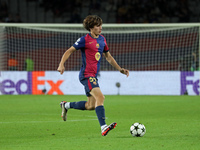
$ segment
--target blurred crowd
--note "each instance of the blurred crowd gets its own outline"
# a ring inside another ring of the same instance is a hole
[[[129,0],[125,3],[124,1],[120,0],[119,0],[117,4],[117,22],[130,23],[150,23],[159,22],[163,23],[170,22],[170,18],[174,17],[178,17],[177,22],[189,22],[189,10],[187,2],[187,0],[150,0],[133,0],[135,1]]]
[[[27,2],[34,1],[38,3],[40,7],[44,8],[44,12],[52,11],[55,17],[60,17],[66,14],[70,14],[70,18],[65,22],[74,23],[82,23],[83,15],[86,16],[90,14],[96,14],[100,16],[104,19],[104,22],[121,23],[159,23],[182,22],[195,22],[190,18],[198,18],[197,21],[199,20],[200,12],[200,4],[199,0],[83,0],[85,1],[79,0],[26,0]],[[23,18],[21,21],[19,14],[10,14],[8,5],[4,0],[0,0],[0,18],[1,22],[22,22]]]
[[[82,22],[81,17],[81,13],[86,15],[91,14],[98,14],[99,16],[104,15],[110,16],[111,13],[112,15],[111,17],[115,17],[115,23],[152,23],[157,22],[157,23],[180,22],[190,22],[190,17],[199,14],[194,14],[192,8],[192,2],[196,6],[198,6],[194,3],[200,3],[198,0],[83,0],[85,1],[79,0],[42,0],[41,5],[47,10],[52,10],[56,16],[60,16],[67,12],[71,12],[71,19],[67,21],[70,22],[77,23]],[[108,21],[110,17],[106,21]]]
[[[7,1],[1,0],[0,1],[0,22],[15,23],[13,22],[18,23],[22,22],[22,21],[20,17],[19,13],[15,13],[15,14],[10,13],[10,12]]]

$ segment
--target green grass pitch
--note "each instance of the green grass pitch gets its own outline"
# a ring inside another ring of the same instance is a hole
[[[87,100],[85,96],[80,96],[64,95],[66,96],[54,95],[0,95],[0,149],[5,150],[61,150],[132,150],[200,150],[200,100],[199,96],[105,96],[106,123],[109,124],[116,121],[118,126],[105,137],[101,137],[100,127],[96,116],[95,111],[91,111],[69,110],[68,115],[68,121],[64,122],[61,117],[61,109],[59,105],[60,101],[64,100],[71,101]],[[146,128],[146,134],[142,137],[132,137],[129,132],[130,126],[135,122],[140,122],[144,124]]]

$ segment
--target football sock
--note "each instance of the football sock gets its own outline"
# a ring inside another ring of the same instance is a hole
[[[108,125],[104,124],[106,125],[101,126],[101,130],[102,130]]]
[[[97,106],[95,109],[97,117],[98,117],[99,125],[100,123],[101,128],[104,128],[106,126],[105,119],[105,111],[104,106]]]
[[[81,110],[85,110],[86,109],[85,106],[86,101],[81,101],[77,102],[70,102],[69,104],[70,108],[78,109]]]
[[[65,108],[68,109],[70,108],[70,102],[66,102],[65,104]]]

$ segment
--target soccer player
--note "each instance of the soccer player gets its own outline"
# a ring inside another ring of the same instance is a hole
[[[120,67],[115,60],[111,55],[108,48],[105,37],[101,35],[102,27],[102,20],[99,16],[93,15],[89,15],[84,19],[83,24],[84,28],[90,32],[84,36],[83,36],[76,41],[63,55],[60,62],[59,66],[57,70],[61,73],[62,75],[65,69],[64,65],[65,61],[69,58],[72,53],[80,49],[82,54],[82,66],[79,75],[79,81],[84,85],[86,95],[88,100],[87,101],[71,102],[62,101],[60,104],[62,109],[62,116],[64,121],[68,120],[67,119],[67,113],[70,108],[81,110],[95,110],[99,122],[101,127],[101,132],[102,136],[107,136],[108,132],[116,127],[117,123],[112,123],[108,126],[105,121],[105,117],[104,100],[105,98],[100,89],[97,77],[100,67],[100,62],[103,54],[109,63],[123,74],[125,74],[128,78],[129,74],[129,70]]]

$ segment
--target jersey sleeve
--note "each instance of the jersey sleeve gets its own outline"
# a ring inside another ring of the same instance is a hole
[[[103,53],[104,52],[105,53],[109,51],[109,50],[105,37],[104,39],[105,45]]]
[[[73,44],[73,48],[74,46],[76,50],[78,50],[85,47],[85,40],[84,36],[80,38]]]

